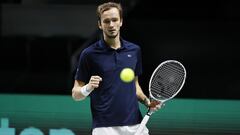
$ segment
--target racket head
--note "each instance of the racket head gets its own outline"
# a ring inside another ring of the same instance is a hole
[[[158,66],[154,71],[151,76],[149,84],[149,92],[150,98],[157,101],[164,102],[174,97],[179,93],[183,86],[185,82],[186,76],[186,70],[184,66],[179,61],[173,60],[167,60],[158,65]]]

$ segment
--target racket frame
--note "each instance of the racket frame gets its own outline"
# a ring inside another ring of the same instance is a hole
[[[174,97],[179,93],[183,86],[185,82],[186,76],[186,70],[184,66],[179,62],[175,60],[167,60],[165,61],[158,65],[158,66],[154,71],[151,76],[149,83],[149,92],[150,102],[151,100],[152,99],[158,101],[162,102],[160,103],[162,104],[168,100],[172,99]],[[155,98],[154,97],[151,92],[151,84],[153,77],[160,67],[165,64],[169,62],[173,62],[181,65],[181,68],[182,66],[184,71],[185,75],[184,73],[184,78],[182,83],[179,89],[175,94],[168,98],[164,100],[160,100]],[[146,115],[144,117],[141,123],[140,124],[139,128],[138,128],[136,133],[134,134],[136,135],[140,135],[142,132],[150,117],[154,111],[149,108]]]
[[[186,70],[182,63],[178,62],[180,61],[172,60],[167,60],[165,61],[158,65],[158,66],[154,71],[151,76],[149,83],[149,88],[150,100],[152,99],[158,101],[160,101],[162,103],[173,98],[174,97],[179,93],[183,86],[185,82],[186,76]],[[168,62],[173,62],[178,64],[181,65],[181,68],[182,66],[184,71],[185,75],[184,73],[184,78],[182,83],[180,87],[176,93],[170,97],[164,100],[161,100],[157,99],[152,95],[151,90],[151,83],[153,78],[155,74],[161,66],[167,63],[170,63]]]

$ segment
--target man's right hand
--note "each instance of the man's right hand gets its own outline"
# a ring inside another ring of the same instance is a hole
[[[91,77],[88,84],[87,85],[87,90],[91,90],[90,91],[94,90],[94,89],[99,87],[99,85],[102,80],[103,79],[99,76],[91,76]]]

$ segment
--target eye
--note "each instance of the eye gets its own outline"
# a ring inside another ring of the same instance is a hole
[[[108,19],[104,20],[103,19],[103,23],[110,23],[110,20]]]
[[[113,22],[117,22],[119,20],[117,18],[113,18],[112,20]]]

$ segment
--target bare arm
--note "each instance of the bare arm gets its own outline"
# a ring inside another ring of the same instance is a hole
[[[139,101],[145,105],[145,106],[150,107],[150,109],[155,111],[161,108],[161,103],[158,101],[154,101],[150,102],[149,98],[144,94],[140,86],[138,81],[138,77],[136,77],[135,80],[136,90],[136,94],[138,98]]]
[[[84,82],[77,80],[75,80],[73,89],[72,90],[72,98],[77,101],[78,101],[85,98],[84,94],[83,96],[82,94],[80,90],[81,90],[81,88],[86,84]]]
[[[138,77],[136,75],[135,80],[136,90],[136,94],[138,98],[139,101],[142,102],[148,97],[143,93],[143,92],[140,86],[138,81]]]
[[[85,82],[79,81],[80,80],[75,80],[73,89],[72,90],[72,95],[73,99],[77,101],[85,99],[86,96],[91,93],[94,89],[99,87],[99,84],[101,80],[102,82],[102,78],[99,76],[91,76],[91,77],[88,84],[85,85]]]

